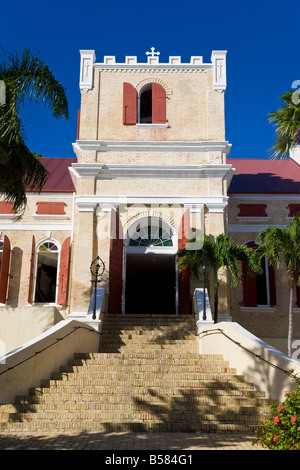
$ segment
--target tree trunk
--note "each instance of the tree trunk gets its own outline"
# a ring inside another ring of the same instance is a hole
[[[218,287],[215,287],[214,292],[214,323],[217,323],[218,319]]]
[[[293,301],[294,285],[292,285],[290,287],[289,309],[289,317],[288,336],[288,354],[290,358],[291,356],[292,345],[293,327]]]
[[[214,323],[217,323],[218,319],[218,292],[219,284],[218,275],[218,271],[219,270],[215,269],[213,275],[214,294]]]

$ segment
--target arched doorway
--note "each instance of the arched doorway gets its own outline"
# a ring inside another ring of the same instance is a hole
[[[148,314],[146,313],[159,314],[176,314],[177,298],[177,272],[175,258],[178,243],[176,235],[171,225],[159,217],[149,216],[138,220],[131,225],[127,232],[125,242],[124,270],[125,274],[124,283],[124,301],[125,313]]]

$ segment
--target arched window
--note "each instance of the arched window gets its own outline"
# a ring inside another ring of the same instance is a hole
[[[131,225],[127,233],[127,252],[150,252],[156,251],[160,253],[162,249],[166,252],[177,250],[177,241],[175,241],[175,233],[171,226],[166,221],[155,216],[142,217],[140,220]]]
[[[123,85],[123,124],[136,124],[137,122],[143,124],[167,124],[166,115],[166,91],[159,83],[148,83],[141,89],[138,98],[136,89],[132,84],[124,82]]]
[[[151,83],[144,86],[141,91],[140,96],[139,102],[140,106],[139,121],[141,123],[152,123],[152,85]]]
[[[60,248],[56,242],[48,240],[41,243],[37,248],[37,262],[36,271],[35,294],[34,301],[40,303],[56,303],[57,288],[59,257]]]
[[[275,274],[274,268],[269,264],[266,256],[261,259],[262,274],[254,275],[249,273],[248,266],[243,262],[243,305],[247,307],[271,307],[276,305],[276,297]],[[246,243],[247,246],[254,248],[256,246],[254,240]]]
[[[70,237],[66,238],[61,247],[58,242],[52,239],[41,240],[37,244],[33,234],[32,241],[32,248],[30,262],[29,289],[28,290],[28,301],[30,304],[35,303],[56,303],[61,305],[67,302],[68,277],[69,271],[69,262],[71,241]]]
[[[130,239],[129,246],[142,246],[146,247],[155,246],[173,246],[173,242],[171,236],[170,231],[160,226],[155,225],[141,226],[139,225],[136,229],[135,237]]]

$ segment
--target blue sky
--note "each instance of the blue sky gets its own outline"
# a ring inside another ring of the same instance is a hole
[[[102,62],[104,55],[115,55],[117,61],[124,62],[126,55],[136,55],[141,63],[147,60],[145,54],[153,45],[160,53],[160,62],[167,62],[170,55],[181,55],[183,62],[189,62],[192,55],[202,55],[205,62],[210,62],[211,50],[227,50],[227,77],[228,85],[225,97],[226,127],[226,139],[232,144],[231,157],[240,158],[267,158],[274,138],[274,129],[268,122],[268,114],[280,106],[279,96],[292,87],[293,82],[300,79],[299,38],[300,1],[256,0],[247,1],[219,0],[210,1],[205,0],[191,1],[167,0],[144,2],[133,0],[100,1],[54,0],[50,2],[16,0],[12,2],[1,2],[0,11],[1,24],[0,33],[0,46],[7,52],[27,48],[39,54],[67,90],[71,118],[67,121],[53,119],[48,108],[41,105],[31,104],[24,107],[21,114],[26,123],[27,144],[31,150],[49,157],[74,157],[72,142],[76,141],[77,111],[80,107],[79,76],[79,49],[95,49],[97,61]]]

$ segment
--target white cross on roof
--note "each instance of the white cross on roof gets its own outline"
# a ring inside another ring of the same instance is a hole
[[[155,47],[151,47],[151,52],[146,52],[146,55],[151,55],[151,57],[154,57],[156,55],[160,55],[160,52],[153,52],[155,51]]]

